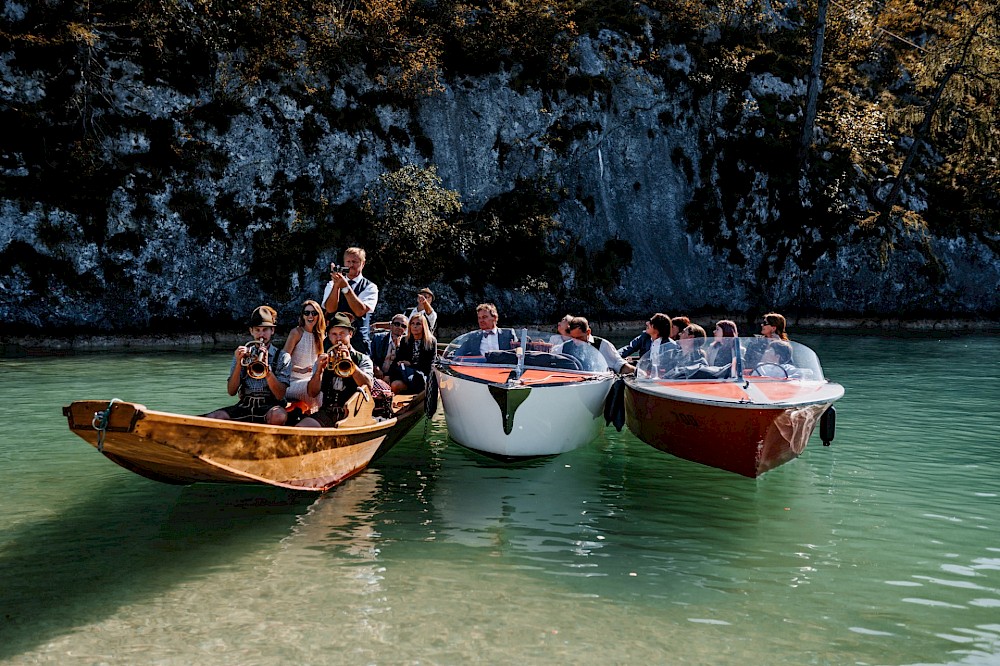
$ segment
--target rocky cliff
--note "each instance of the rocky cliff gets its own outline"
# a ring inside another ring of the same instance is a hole
[[[0,318],[5,332],[75,330],[109,332],[164,328],[178,330],[218,329],[237,324],[259,302],[274,304],[289,322],[303,298],[318,298],[327,277],[324,267],[350,242],[375,247],[349,209],[379,175],[403,165],[435,166],[443,187],[458,193],[465,214],[483,210],[529,183],[547,188],[554,227],[544,240],[557,265],[544,275],[513,251],[496,244],[498,272],[537,275],[530,282],[476,280],[476,265],[428,276],[444,320],[466,318],[480,300],[495,300],[508,320],[546,320],[568,309],[598,318],[641,316],[652,311],[738,313],[767,309],[827,317],[904,316],[995,317],[1000,309],[1000,257],[981,239],[970,236],[939,237],[903,223],[875,234],[857,224],[826,225],[782,219],[795,233],[776,234],[777,196],[808,196],[774,179],[755,152],[767,152],[761,127],[796,122],[796,115],[780,113],[781,104],[802,105],[803,81],[745,72],[738,89],[691,81],[692,55],[683,46],[661,45],[659,73],[636,66],[631,42],[610,31],[576,41],[566,90],[545,90],[518,82],[518,69],[445,81],[440,91],[407,104],[384,98],[361,69],[303,89],[264,80],[220,94],[219,88],[186,90],[150,79],[141,65],[125,59],[113,61],[99,93],[110,110],[88,149],[104,175],[39,191],[30,144],[45,141],[45,124],[18,128],[35,137],[5,141],[0,208]],[[51,82],[11,53],[0,54],[0,77],[5,115],[44,104]],[[382,285],[379,319],[409,303],[417,285],[388,249],[365,272]],[[847,188],[831,200],[862,210],[868,204],[863,192]],[[81,184],[100,185],[87,193],[59,192]]]

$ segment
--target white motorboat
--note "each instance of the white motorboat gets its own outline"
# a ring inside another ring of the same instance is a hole
[[[551,336],[521,329],[519,349],[511,351],[491,351],[481,356],[475,343],[473,355],[458,355],[469,348],[470,336],[479,336],[478,332],[467,333],[451,342],[435,364],[435,373],[450,437],[467,448],[498,458],[524,458],[559,454],[587,444],[599,435],[604,426],[605,401],[616,377],[599,351],[588,343],[572,340],[555,345],[545,342]]]

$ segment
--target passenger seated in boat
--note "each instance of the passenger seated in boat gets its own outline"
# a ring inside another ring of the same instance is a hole
[[[622,374],[634,374],[635,366],[629,363],[619,355],[616,348],[607,340],[599,337],[593,336],[587,319],[583,317],[574,317],[569,321],[568,331],[573,340],[580,342],[588,343],[598,350],[605,359],[611,369]],[[562,352],[572,354],[572,345],[567,342],[562,347]]]
[[[249,332],[253,342],[236,348],[227,383],[228,395],[239,395],[239,402],[235,405],[219,409],[203,415],[209,418],[281,425],[286,423],[285,396],[291,380],[291,357],[288,352],[278,350],[271,342],[276,325],[277,313],[272,307],[264,305],[254,309],[249,320]]]
[[[323,392],[323,404],[319,410],[298,423],[298,427],[334,427],[336,423],[345,417],[345,404],[362,386],[371,390],[373,385],[373,364],[371,358],[351,347],[351,340],[354,333],[353,321],[344,313],[336,313],[331,316],[327,335],[330,345],[329,351],[319,356],[315,365],[313,375],[308,385],[308,393],[313,397]],[[341,374],[350,372],[345,377]]]
[[[789,341],[786,329],[786,320],[783,315],[772,312],[764,315],[760,322],[760,333],[754,343],[747,346],[746,355],[746,367],[751,368],[762,362],[762,357],[771,341]]]
[[[690,324],[690,319],[686,316],[679,316],[671,318],[671,327],[670,338],[675,341],[678,341],[680,337],[680,332]]]
[[[425,390],[427,378],[430,374],[436,352],[437,342],[423,313],[418,312],[410,316],[407,335],[401,340],[396,358],[389,371],[392,391],[397,394],[415,394]]]
[[[660,366],[666,370],[663,377],[667,379],[691,378],[703,368],[708,366],[707,358],[703,348],[707,337],[705,330],[697,324],[690,324],[680,331],[678,342],[679,348],[670,354],[660,356],[661,361]]]
[[[468,334],[461,346],[454,354],[454,356],[485,356],[487,351],[515,349],[520,344],[512,329],[505,329],[497,327],[498,313],[496,306],[491,303],[484,303],[477,306],[477,315],[479,330],[472,334]]]
[[[563,318],[558,321],[556,325],[557,333],[551,336],[548,341],[550,346],[561,344],[567,340],[572,339],[568,332],[568,326],[569,322],[572,318],[572,315],[566,314]]]
[[[676,343],[670,339],[671,320],[668,315],[661,313],[655,313],[646,323],[645,330],[637,336],[628,344],[618,349],[619,355],[625,358],[635,354],[641,357],[655,348],[657,352],[678,348]]]
[[[774,340],[768,346],[759,361],[749,372],[754,375],[781,378],[805,379],[812,376],[812,371],[808,369],[800,369],[792,363],[792,346],[789,342],[781,340]]]
[[[714,331],[714,340],[705,351],[706,353],[708,364],[714,366],[721,366],[732,363],[733,359],[733,351],[735,347],[734,340],[738,335],[738,330],[735,322],[728,320],[721,320],[716,323]]]
[[[319,408],[322,396],[312,397],[307,394],[307,386],[316,360],[323,351],[323,342],[326,336],[326,322],[322,309],[315,300],[307,300],[303,303],[297,326],[290,331],[282,350],[289,353],[292,361],[291,382],[285,397],[289,402],[298,401],[306,404],[305,412],[309,413]]]
[[[388,330],[375,333],[372,340],[372,352],[371,356],[374,366],[374,375],[376,379],[387,379],[389,371],[396,357],[400,343],[407,330],[407,318],[402,314],[397,314],[392,317]]]

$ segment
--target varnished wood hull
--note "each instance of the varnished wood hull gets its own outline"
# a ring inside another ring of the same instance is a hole
[[[760,382],[748,393],[737,383],[715,384],[681,383],[643,384],[627,379],[625,397],[626,425],[639,439],[662,451],[684,459],[750,477],[756,477],[797,457],[804,449],[821,416],[844,392],[841,386],[829,383],[804,387],[773,381]]]
[[[423,416],[423,394],[413,397],[390,419],[371,421],[363,425],[328,428],[298,428],[226,421],[154,411],[135,403],[117,402],[113,405],[103,438],[93,423],[95,414],[108,409],[109,401],[76,401],[63,409],[71,430],[117,464],[138,474],[164,483],[189,484],[197,482],[258,483],[309,491],[324,491],[364,470],[371,461],[382,455],[400,440]]]

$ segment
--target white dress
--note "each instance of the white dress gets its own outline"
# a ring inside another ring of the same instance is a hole
[[[313,334],[304,330],[291,354],[292,363],[291,382],[286,394],[286,400],[291,401],[302,401],[310,405],[310,413],[318,409],[322,402],[322,394],[315,397],[309,397],[307,390],[307,385],[312,376],[314,365],[318,356],[315,345],[315,339]]]

